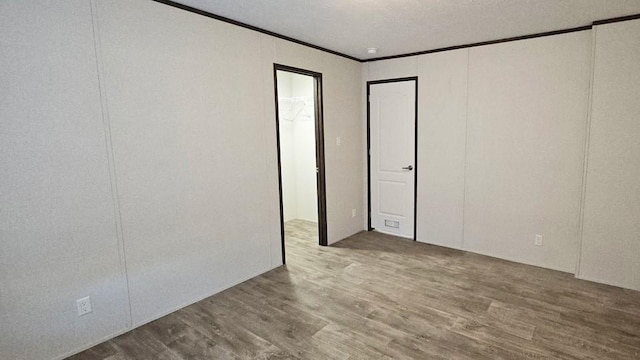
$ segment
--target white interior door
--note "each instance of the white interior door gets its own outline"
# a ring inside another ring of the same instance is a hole
[[[375,84],[370,85],[370,162],[371,204],[371,226],[378,231],[414,239],[415,167],[415,128],[416,84],[415,80]]]

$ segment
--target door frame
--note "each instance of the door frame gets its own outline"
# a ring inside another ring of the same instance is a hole
[[[314,96],[315,140],[316,144],[317,188],[318,223],[319,243],[320,246],[328,246],[327,229],[326,196],[325,165],[324,142],[324,133],[322,83],[322,73],[289,66],[280,64],[274,63],[273,69],[274,81],[275,107],[277,151],[280,214],[282,257],[283,265],[286,264],[285,251],[285,239],[282,178],[281,159],[280,132],[280,126],[278,96],[278,90],[277,71],[283,71],[302,75],[311,76],[314,80]]]
[[[416,241],[417,237],[417,204],[418,156],[418,77],[416,76],[411,77],[395,78],[371,81],[367,81],[366,86],[367,114],[366,118],[367,156],[367,216],[368,220],[367,227],[369,232],[375,229],[371,226],[371,152],[370,119],[370,89],[372,85],[398,82],[415,81],[415,98],[414,102],[415,110],[415,117],[414,136],[415,140],[414,145],[414,194],[414,219],[413,240]]]

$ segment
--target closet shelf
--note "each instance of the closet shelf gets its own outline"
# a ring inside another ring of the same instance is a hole
[[[307,97],[298,97],[280,98],[278,99],[280,120],[291,121],[291,122],[303,120],[314,120],[314,101],[313,97],[309,96]]]

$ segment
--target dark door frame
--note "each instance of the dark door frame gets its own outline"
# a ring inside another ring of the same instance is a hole
[[[368,218],[368,231],[371,231],[375,229],[371,226],[371,149],[370,126],[370,88],[372,85],[397,82],[411,81],[415,81],[415,131],[414,135],[415,139],[414,160],[414,215],[414,220],[413,239],[415,242],[417,235],[417,193],[418,167],[417,163],[418,157],[418,76],[410,77],[396,78],[372,81],[368,81],[366,86],[367,106],[367,158],[367,196]]]
[[[274,86],[275,98],[277,151],[279,190],[282,253],[283,264],[285,264],[285,238],[283,204],[283,195],[281,161],[279,108],[278,99],[277,72],[282,71],[311,76],[314,80],[314,104],[315,126],[317,181],[317,197],[318,217],[319,245],[324,246],[328,246],[327,231],[326,194],[325,169],[324,138],[322,84],[322,73],[312,71],[280,64],[274,63]]]

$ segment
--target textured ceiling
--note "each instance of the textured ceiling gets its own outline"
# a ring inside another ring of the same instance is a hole
[[[589,25],[594,21],[640,13],[640,0],[382,0],[178,0],[176,2],[345,54],[361,59],[388,56],[513,37]],[[365,51],[370,47],[379,47],[378,53],[372,56]]]

